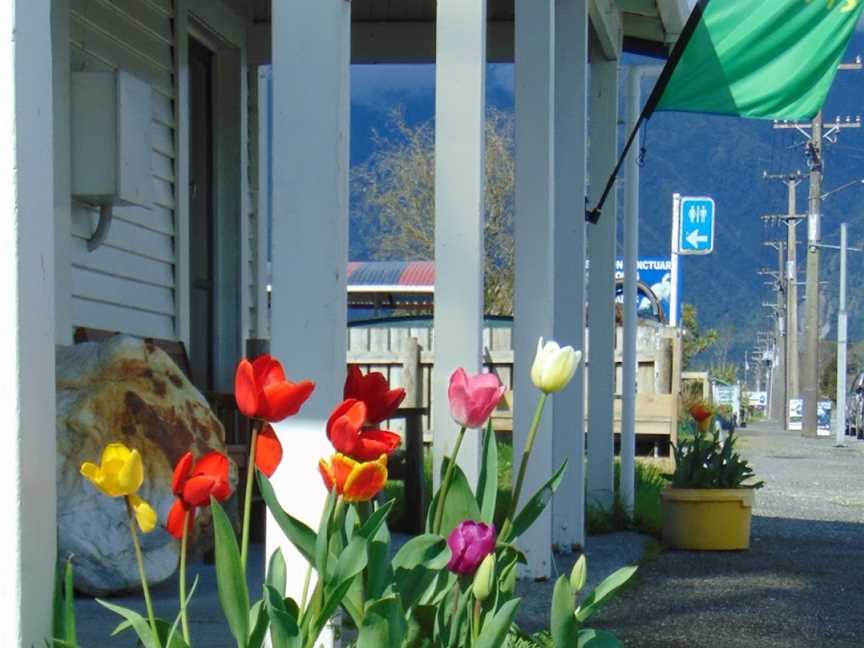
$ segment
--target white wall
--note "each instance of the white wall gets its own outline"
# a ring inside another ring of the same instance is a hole
[[[94,210],[73,204],[69,256],[68,280],[71,291],[71,324],[168,339],[175,339],[175,204],[174,185],[175,129],[172,36],[170,3],[113,2],[109,0],[68,0],[71,10],[69,23],[72,70],[103,70],[123,68],[151,84],[153,118],[151,125],[153,188],[153,203],[150,210],[135,207],[117,208],[107,241],[94,252],[87,251],[87,240],[92,234],[98,219]],[[65,268],[59,268],[58,275],[67,275]],[[71,164],[83,163],[72,159]]]

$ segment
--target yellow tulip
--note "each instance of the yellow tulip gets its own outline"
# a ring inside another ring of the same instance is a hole
[[[544,344],[542,336],[538,341],[537,351],[531,371],[531,378],[534,385],[546,394],[558,392],[565,388],[572,378],[581,359],[581,352],[575,350],[570,346],[561,347],[555,342],[550,340]]]
[[[89,462],[84,462],[81,467],[81,474],[91,482],[95,487],[108,496],[115,497],[125,496],[142,532],[146,533],[155,529],[157,518],[155,510],[145,501],[136,494],[143,482],[143,465],[140,453],[136,450],[131,450],[122,443],[111,443],[104,448],[99,465]]]

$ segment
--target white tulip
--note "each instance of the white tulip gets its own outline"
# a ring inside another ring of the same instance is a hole
[[[550,340],[544,344],[542,336],[538,341],[537,351],[531,371],[531,378],[534,385],[546,394],[558,392],[565,388],[572,378],[581,359],[582,355],[580,351],[576,351],[570,346],[561,347],[555,342]]]

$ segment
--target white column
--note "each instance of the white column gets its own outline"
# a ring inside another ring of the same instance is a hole
[[[470,373],[477,373],[482,366],[482,335],[484,304],[483,277],[484,247],[484,151],[486,38],[486,0],[439,0],[437,6],[436,33],[435,236],[436,275],[434,329],[435,362],[433,376],[434,476],[437,485],[443,455],[451,453],[458,430],[449,413],[447,391],[451,372],[461,365]],[[473,484],[479,473],[480,434],[470,433],[465,438],[457,461]]]
[[[50,1],[46,0],[15,0],[0,4],[0,82],[5,90],[0,106],[0,130],[6,135],[0,154],[0,170],[3,225],[0,229],[0,293],[4,302],[0,312],[0,409],[5,415],[5,431],[0,437],[0,508],[3,512],[4,527],[0,547],[0,625],[3,629],[3,646],[41,646],[51,633],[53,583],[56,554],[56,471],[54,331],[54,216],[52,55]]]
[[[638,307],[637,284],[639,197],[639,178],[638,147],[634,145],[629,152],[626,164],[624,231],[623,334],[622,369],[621,466],[620,491],[625,510],[632,513],[635,499],[635,408],[637,385],[637,311]],[[631,133],[637,122],[641,109],[641,69],[631,65],[628,76],[627,113],[625,133]]]
[[[514,465],[518,465],[538,396],[529,377],[539,335],[582,349],[584,340],[584,232],[587,11],[585,0],[558,1],[516,0],[516,205],[515,228],[516,251],[515,358]],[[581,368],[567,390],[552,396],[536,440],[523,491],[523,504],[552,474],[566,458],[570,465],[552,506],[522,538],[520,545],[529,560],[523,576],[550,577],[551,546],[553,542],[565,548],[584,542],[583,474],[584,445],[582,377]]]
[[[318,459],[334,452],[326,438],[325,425],[332,408],[341,401],[346,365],[346,280],[348,227],[350,4],[342,0],[319,0],[305,3],[274,2],[272,18],[273,42],[273,247],[272,352],[283,362],[289,379],[307,378],[316,381],[316,391],[299,414],[277,427],[287,451],[273,481],[283,507],[316,529],[326,493],[316,467]],[[270,519],[267,529],[267,553],[281,545],[288,564],[289,593],[299,597],[306,564],[280,533],[278,526]]]
[[[841,226],[840,259],[840,289],[838,315],[837,348],[836,401],[835,428],[835,446],[845,446],[846,420],[847,358],[848,335],[847,330],[847,307],[846,303],[847,273],[847,223],[843,222]]]
[[[585,283],[586,227],[584,216],[586,188],[588,85],[588,3],[584,0],[559,0],[556,4],[555,30],[554,153],[554,197],[553,262],[550,285],[554,285],[553,298],[553,335],[558,342],[585,351]],[[569,467],[553,501],[553,543],[563,551],[585,544],[585,377],[582,364],[569,387],[552,398],[553,434],[552,453],[554,469],[566,458]]]
[[[71,72],[70,53],[70,21],[69,0],[53,0],[51,15],[53,82],[54,160],[55,260],[55,336],[58,344],[70,345],[73,341],[71,271],[71,188],[70,79]]]
[[[588,370],[588,457],[587,476],[588,502],[606,507],[611,506],[613,497],[613,462],[614,458],[613,403],[615,388],[614,344],[615,340],[614,278],[616,253],[616,224],[617,210],[616,189],[606,202],[599,223],[588,227],[588,256],[590,260],[588,310],[589,363]],[[618,62],[604,60],[599,50],[592,51],[590,104],[591,124],[589,171],[591,190],[591,205],[596,203],[617,160]]]

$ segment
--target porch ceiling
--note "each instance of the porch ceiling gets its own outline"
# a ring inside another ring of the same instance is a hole
[[[434,61],[434,27],[436,0],[352,0],[352,60],[357,63],[381,63],[390,62],[417,63]],[[619,10],[625,51],[664,56],[682,30],[694,0],[589,0],[592,6],[592,17],[614,9]],[[488,0],[489,44],[488,60],[495,62],[513,61],[513,46],[514,0]],[[271,0],[230,0],[251,7],[253,21],[263,33],[264,40],[257,39],[259,43],[269,45],[269,25],[271,17]],[[269,51],[260,54],[269,61]]]

